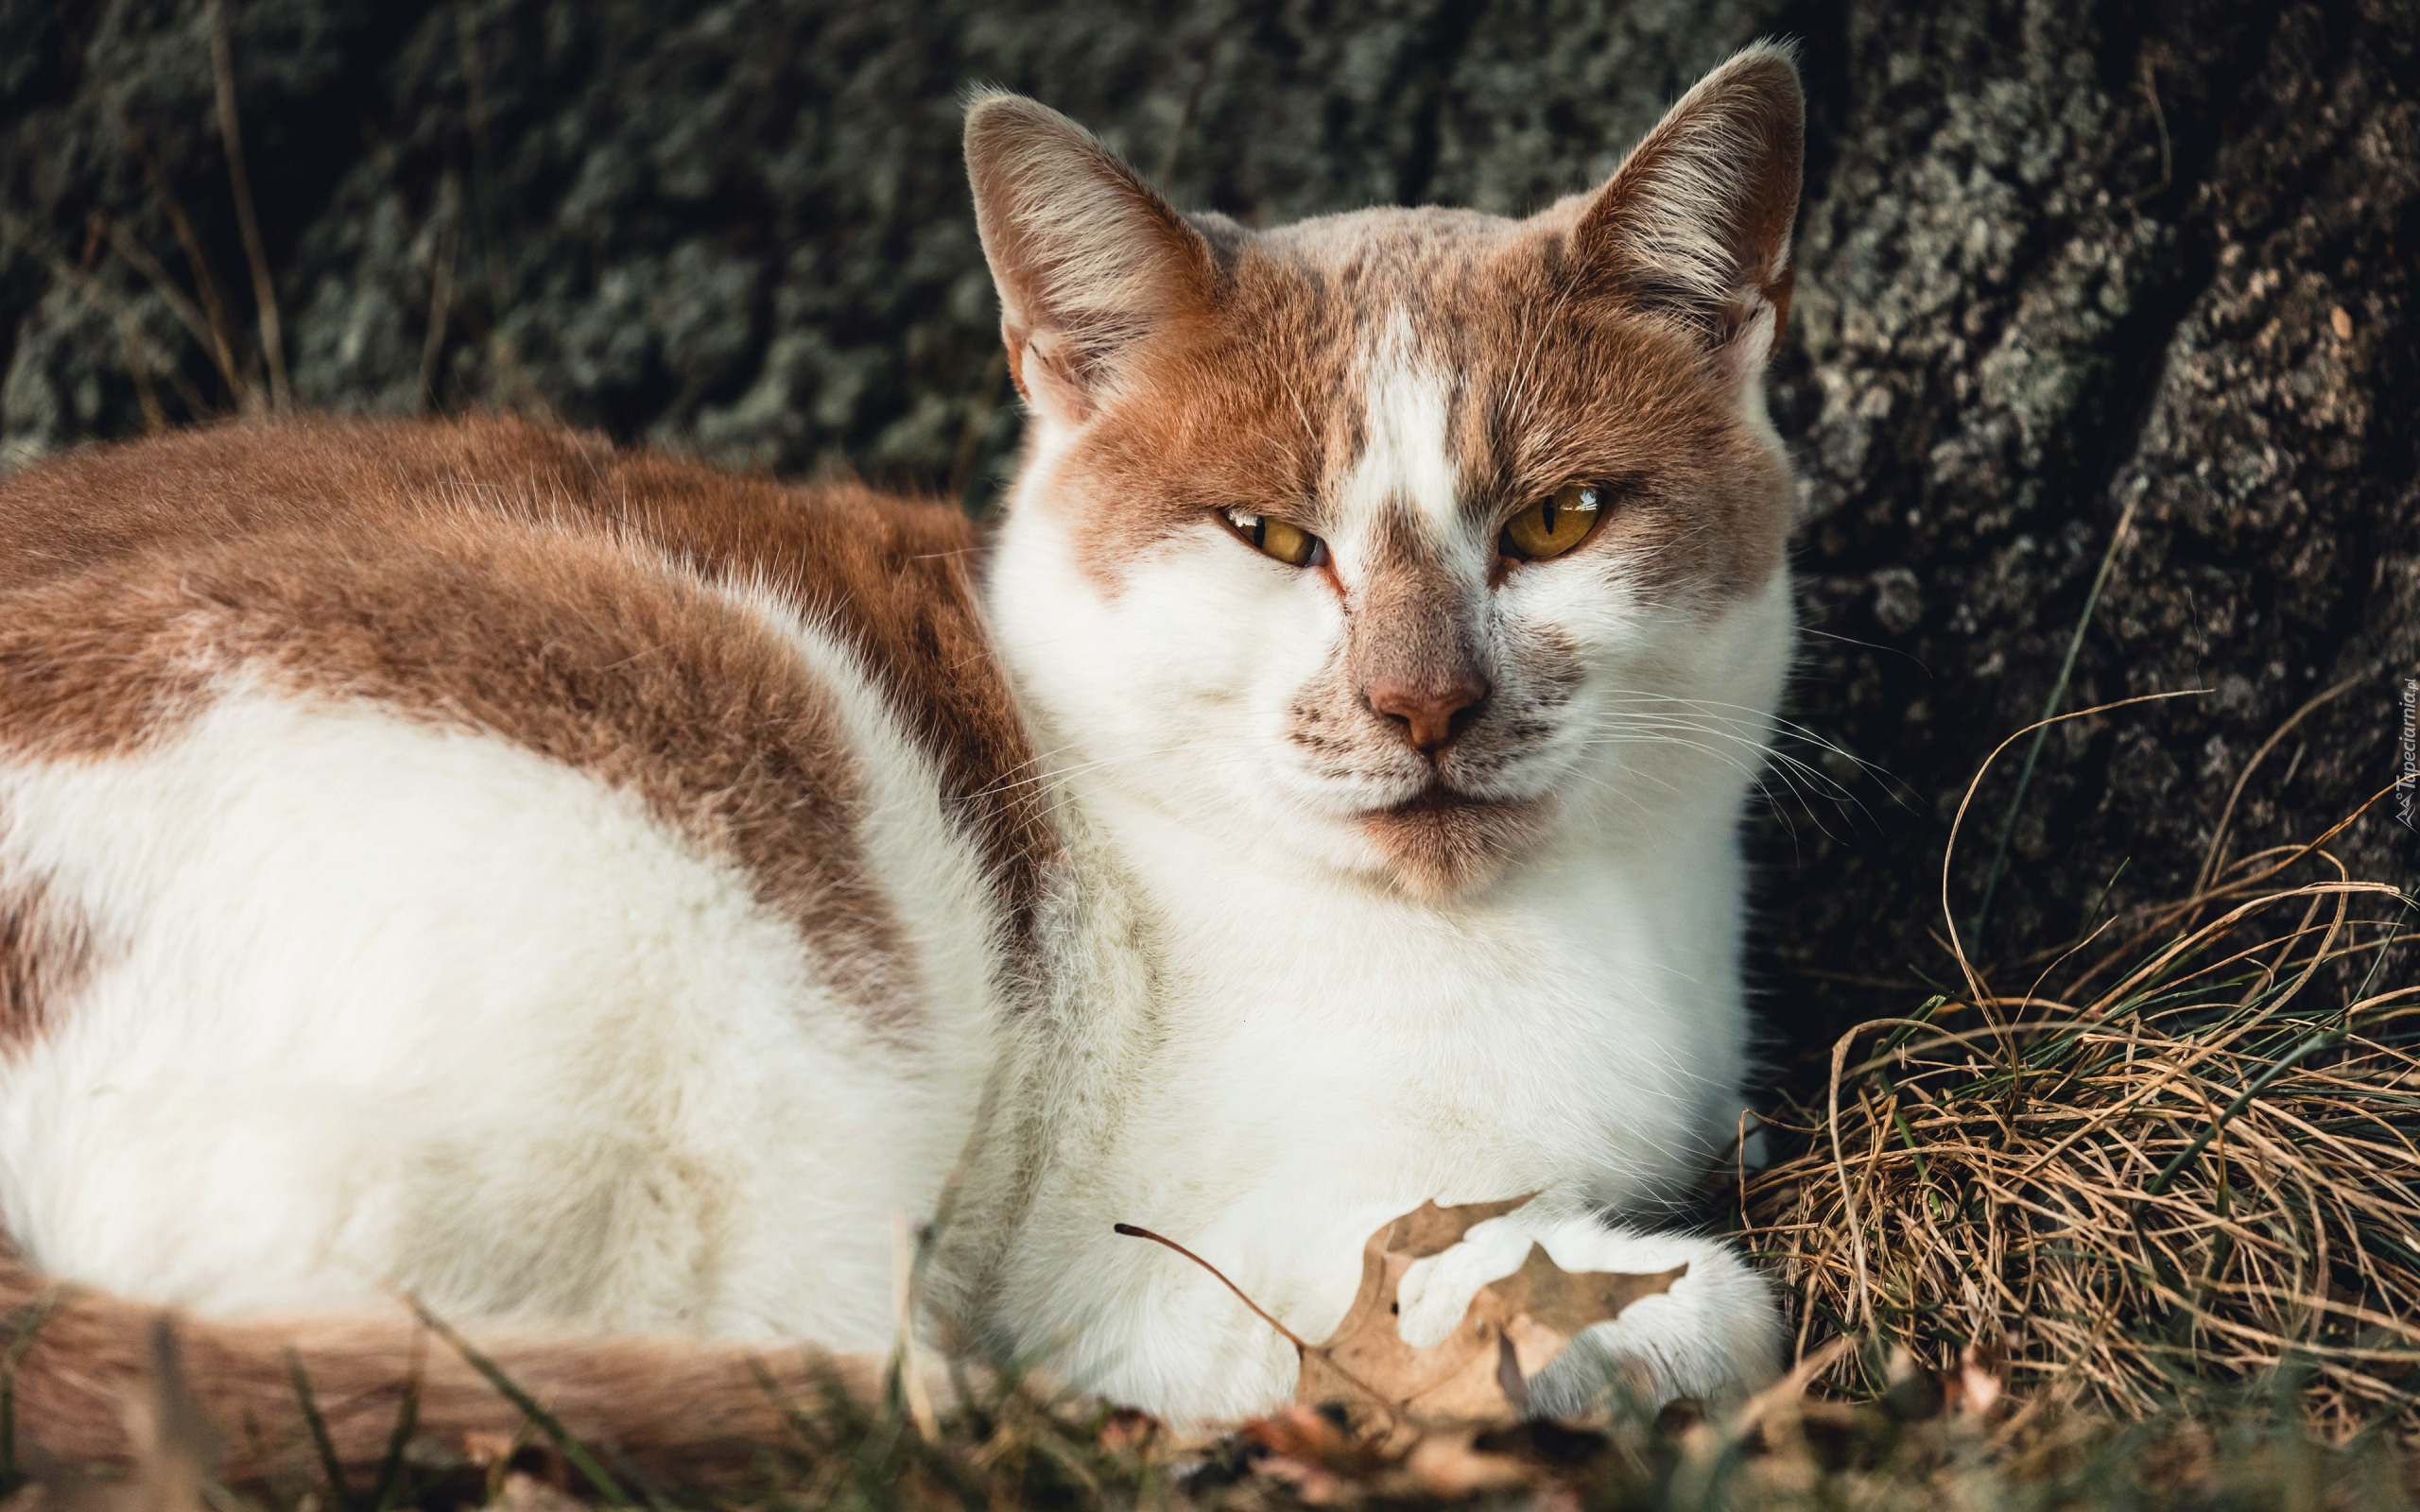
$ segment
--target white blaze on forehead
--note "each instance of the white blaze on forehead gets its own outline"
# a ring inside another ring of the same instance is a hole
[[[1365,402],[1364,446],[1340,491],[1340,512],[1353,534],[1361,534],[1390,504],[1400,502],[1427,523],[1439,542],[1453,542],[1458,533],[1458,477],[1448,448],[1448,394],[1444,377],[1421,358],[1408,314],[1398,309],[1366,350],[1361,367]]]

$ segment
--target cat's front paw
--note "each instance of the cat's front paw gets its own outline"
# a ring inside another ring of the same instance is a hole
[[[1518,1268],[1534,1241],[1565,1271],[1651,1273],[1687,1265],[1667,1293],[1634,1301],[1617,1318],[1586,1329],[1529,1383],[1531,1409],[1542,1416],[1574,1416],[1617,1394],[1652,1407],[1686,1397],[1716,1406],[1742,1399],[1777,1377],[1784,1332],[1781,1311],[1770,1285],[1720,1240],[1678,1233],[1645,1232],[1606,1226],[1590,1216],[1531,1221],[1516,1213],[1475,1227],[1461,1244],[1409,1269],[1400,1291],[1402,1336],[1415,1345],[1435,1342],[1453,1329],[1479,1287]]]

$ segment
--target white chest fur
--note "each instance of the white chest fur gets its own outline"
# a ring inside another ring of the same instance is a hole
[[[1060,1087],[1079,1096],[1047,1109],[1049,1162],[1007,1268],[1006,1319],[1026,1349],[1074,1338],[1061,1366],[1115,1395],[1201,1414],[1251,1410],[1291,1382],[1291,1350],[1203,1272],[1158,1246],[1113,1235],[1118,1222],[1149,1227],[1197,1250],[1302,1334],[1322,1337],[1350,1303],[1362,1242],[1378,1224],[1428,1199],[1473,1201],[1544,1190],[1534,1221],[1546,1227],[1583,1207],[1631,1206],[1692,1175],[1734,1134],[1746,1023],[1737,981],[1737,864],[1730,836],[1718,827],[1690,854],[1552,857],[1474,903],[1441,909],[1347,883],[1271,870],[1172,823],[1098,793],[1091,805],[1116,837],[1128,878],[1146,924],[1107,952],[1143,956],[1094,973],[1106,989],[1082,1005],[1091,1059],[1115,1074]]]

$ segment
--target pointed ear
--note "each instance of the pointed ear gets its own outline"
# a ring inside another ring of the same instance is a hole
[[[1029,404],[1062,424],[1082,423],[1133,346],[1172,322],[1207,309],[1213,287],[1209,249],[1200,233],[1082,128],[1032,99],[993,93],[974,100],[966,117],[965,150],[981,240],[999,296],[1011,373]]]
[[[1583,210],[1574,234],[1574,251],[1589,274],[1621,298],[1693,333],[1734,377],[1743,381],[1759,369],[1785,318],[1791,286],[1790,241],[1802,182],[1804,103],[1791,55],[1779,45],[1759,43],[1741,51],[1701,80],[1636,146]]]

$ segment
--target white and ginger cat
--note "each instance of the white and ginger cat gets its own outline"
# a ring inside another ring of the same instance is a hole
[[[983,545],[954,508],[847,487],[798,490],[513,421],[232,425],[56,459],[0,486],[0,1320],[50,1297],[19,1385],[30,1432],[78,1443],[73,1404],[143,1369],[156,1308],[176,1308],[202,1390],[285,1392],[286,1342],[314,1373],[402,1349],[401,1290],[494,1347],[590,1432],[645,1439],[623,1398],[699,1391],[681,1362],[786,1341],[879,1354],[897,1337],[893,1233],[949,1206],[926,1292],[978,1341],[1121,1401],[1186,1419],[1263,1410],[1291,1392],[1291,1349],[1200,1268],[1111,1227],[1140,1224],[1187,1244],[1305,1337],[1340,1319],[1371,1230],[1414,1206],[1541,1193],[1412,1278],[1403,1328],[1434,1338],[1537,1238],[1567,1268],[1688,1271],[1566,1354],[1533,1388],[1545,1408],[1582,1402],[1623,1368],[1661,1396],[1737,1394],[1775,1369],[1780,1330],[1769,1289],[1717,1240],[1617,1226],[1701,1176],[1737,1136],[1746,1050],[1739,828],[1791,648],[1790,477],[1759,388],[1788,300],[1803,107],[1787,54],[1755,46],[1699,83],[1602,186],[1519,220],[1442,209],[1371,209],[1265,231],[1174,211],[1079,127],[1026,98],[990,94],[969,111],[966,158],[1029,439],[1003,524]]]

